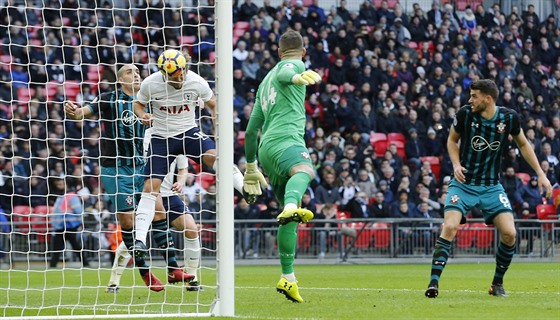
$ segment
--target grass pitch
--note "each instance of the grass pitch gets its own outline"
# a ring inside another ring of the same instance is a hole
[[[487,292],[494,272],[494,264],[453,264],[452,260],[444,272],[440,285],[440,296],[435,299],[424,298],[424,294],[429,278],[430,266],[425,264],[405,265],[342,265],[296,266],[301,295],[306,301],[301,304],[291,303],[275,291],[275,285],[279,278],[280,269],[276,266],[252,266],[236,267],[235,273],[236,297],[236,315],[241,318],[268,319],[457,319],[560,319],[560,263],[513,263],[506,276],[505,287],[510,296],[503,298],[489,296]],[[136,272],[126,271],[122,281],[121,292],[116,295],[103,293],[109,276],[109,270],[94,270],[0,271],[0,316],[63,315],[120,314],[130,311],[137,313],[147,313],[208,312],[216,292],[214,288],[209,288],[199,293],[187,292],[179,285],[167,285],[164,293],[152,293],[144,286]],[[205,270],[203,277],[205,284],[215,283],[213,273]],[[159,270],[155,273],[163,280],[165,271]]]

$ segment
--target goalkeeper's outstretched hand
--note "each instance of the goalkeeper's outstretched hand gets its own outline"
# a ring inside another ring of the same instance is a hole
[[[291,82],[297,85],[314,85],[320,82],[321,81],[321,77],[319,74],[312,70],[307,70],[299,74],[294,75]]]
[[[261,188],[267,188],[268,185],[264,176],[259,170],[256,161],[254,162],[246,164],[246,170],[244,176],[244,190],[247,194],[252,195],[261,195],[262,193]]]

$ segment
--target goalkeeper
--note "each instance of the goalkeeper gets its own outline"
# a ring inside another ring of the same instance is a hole
[[[312,70],[306,71],[301,58],[307,53],[303,46],[302,36],[294,30],[288,30],[280,38],[278,51],[281,61],[269,72],[260,85],[256,96],[256,100],[246,132],[245,150],[247,161],[247,167],[244,178],[244,188],[246,193],[253,195],[261,195],[261,187],[266,187],[267,183],[262,173],[258,170],[256,161],[258,132],[262,129],[259,150],[259,157],[262,166],[269,177],[274,193],[280,204],[284,206],[283,210],[276,218],[280,225],[278,231],[278,247],[282,273],[276,289],[292,302],[304,302],[299,293],[293,266],[297,241],[297,223],[304,223],[314,218],[310,210],[298,208],[304,193],[314,176],[314,172],[304,139],[304,131],[306,119],[304,103],[307,85],[313,85],[321,81],[321,77]]]

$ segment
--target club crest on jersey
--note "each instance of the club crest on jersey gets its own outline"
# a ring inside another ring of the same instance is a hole
[[[473,150],[479,152],[483,151],[489,148],[493,151],[495,151],[500,147],[500,143],[499,141],[495,141],[491,143],[489,143],[486,139],[482,137],[477,135],[478,136],[474,136],[471,140],[471,145]]]
[[[497,126],[497,132],[500,133],[504,133],[506,126],[503,122],[500,122]]]
[[[450,198],[450,202],[454,204],[459,203],[457,202],[461,199],[460,198],[459,196],[455,194],[456,195],[454,195]]]
[[[305,159],[309,159],[310,157],[308,153],[306,152],[301,152],[301,156]]]
[[[121,114],[121,121],[124,126],[133,126],[138,120],[138,119],[132,110],[124,110]]]
[[[130,207],[131,206],[133,205],[133,196],[130,196],[130,195],[125,198],[126,205]]]

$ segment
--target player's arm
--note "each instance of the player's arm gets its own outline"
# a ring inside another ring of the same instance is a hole
[[[143,122],[141,123],[147,126],[151,124],[152,118],[152,114],[146,112],[146,105],[142,103],[137,100],[136,99],[133,103],[134,112],[138,118]]]
[[[213,94],[211,99],[205,102],[206,107],[207,107],[210,109],[211,113],[211,118],[213,125],[213,130],[215,134],[217,134],[216,123],[216,109],[217,105],[216,96]]]
[[[452,126],[448,138],[447,143],[447,147],[451,162],[453,166],[454,176],[457,181],[461,183],[465,183],[465,178],[464,173],[467,169],[461,166],[460,159],[460,153],[459,148],[460,134],[456,131],[454,126]]]
[[[172,185],[171,190],[177,193],[182,193],[183,186],[185,185],[188,174],[188,160],[186,156],[184,155],[180,155],[176,158],[178,171],[177,173],[176,182]]]
[[[83,120],[83,119],[88,117],[92,114],[94,113],[92,106],[89,104],[85,106],[82,107],[67,100],[64,104],[64,108],[65,112],[68,117],[69,118],[75,120]]]
[[[306,70],[300,73],[296,70],[297,68],[294,64],[290,63],[285,63],[279,70],[277,74],[277,78],[279,82],[285,84],[306,85],[315,85],[321,81],[321,76],[312,70]]]
[[[546,197],[549,198],[552,196],[552,186],[545,173],[540,166],[537,158],[532,148],[522,130],[520,130],[519,134],[515,135],[512,134],[513,139],[516,143],[523,157],[538,175],[538,183],[541,194],[544,188],[546,192]]]
[[[265,189],[268,185],[262,173],[259,171],[256,156],[258,145],[258,135],[264,123],[264,117],[260,103],[260,97],[258,92],[255,104],[246,130],[245,141],[245,154],[247,161],[246,170],[244,176],[244,191],[251,195],[261,195],[262,193],[261,187]]]

